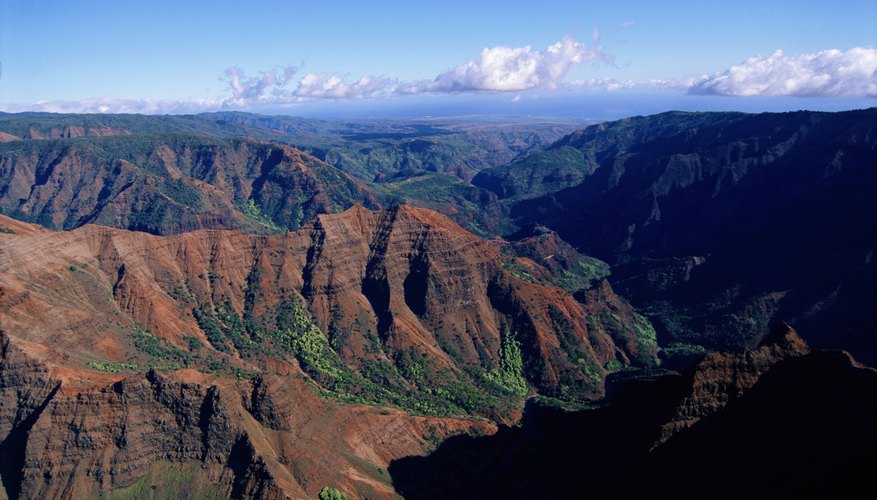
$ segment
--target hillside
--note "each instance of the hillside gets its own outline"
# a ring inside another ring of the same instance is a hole
[[[233,112],[201,114],[198,118],[220,127],[227,133],[256,136],[293,145],[357,177],[365,179],[405,177],[426,172],[445,173],[467,181],[480,170],[502,165],[528,153],[548,145],[581,126],[581,122],[519,118],[446,118],[399,120],[362,120],[328,121],[282,116],[264,116]]]
[[[250,137],[291,146],[309,153],[361,179],[371,180],[378,176],[396,177],[426,172],[444,173],[468,180],[480,170],[505,164],[520,156],[549,144],[580,127],[581,122],[559,120],[462,118],[391,120],[325,120],[284,116],[269,116],[238,112],[217,112],[194,115],[155,116],[126,114],[56,114],[44,113],[0,114],[0,142],[19,140],[38,140],[115,135],[146,135],[176,133],[228,138]]]
[[[246,139],[225,139],[194,135],[158,134],[154,135],[125,135],[71,139],[15,141],[0,145],[0,210],[22,220],[36,222],[53,229],[70,229],[91,223],[161,234],[172,234],[202,228],[247,228],[254,231],[280,231],[297,228],[315,214],[341,211],[356,203],[375,208],[379,204],[360,182],[307,154],[289,147]]]
[[[338,484],[361,495],[392,493],[384,471],[390,460],[428,449],[427,443],[454,433],[492,431],[482,417],[501,422],[514,422],[527,395],[540,394],[579,404],[602,397],[604,376],[625,367],[654,365],[657,347],[651,327],[603,282],[597,292],[575,298],[553,284],[531,282],[515,275],[516,265],[539,266],[502,253],[498,247],[467,232],[436,212],[404,206],[374,213],[357,206],[341,214],[318,216],[294,233],[260,237],[234,231],[199,230],[168,238],[92,225],[58,233],[0,215],[0,322],[2,333],[0,384],[3,402],[1,447],[9,458],[0,468],[6,489],[53,495],[104,493],[153,480],[169,468],[184,466],[199,488],[215,483],[219,495],[312,495],[324,485]],[[329,441],[321,434],[337,425],[340,429]],[[303,440],[318,440],[320,445],[295,444]]]
[[[877,276],[873,256],[877,242],[877,109],[839,113],[668,113],[599,124],[577,131],[545,121],[375,120],[329,121],[232,113],[175,116],[0,114],[0,498],[77,497],[314,498],[326,487],[352,498],[523,498],[584,495],[738,497],[756,490],[770,497],[856,490],[874,462],[875,371],[854,360],[877,361]]]
[[[861,366],[845,352],[811,351],[792,329],[782,325],[760,347],[743,353],[710,353],[680,374],[670,372],[616,381],[607,403],[600,408],[571,412],[532,404],[528,407],[521,427],[502,428],[492,436],[452,436],[428,457],[409,457],[392,462],[389,470],[399,491],[408,499],[455,498],[564,498],[587,494],[628,497],[687,498],[770,498],[815,495],[852,494],[870,484],[870,469],[877,460],[877,435],[871,423],[877,409],[877,370]]]
[[[490,120],[482,122],[444,121],[369,121],[343,122],[230,113],[170,116],[114,115],[63,115],[29,113],[13,115],[0,114],[0,213],[61,230],[94,223],[161,234],[174,234],[200,228],[240,229],[252,232],[280,232],[296,228],[316,214],[340,212],[358,203],[370,208],[408,203],[440,211],[479,235],[495,235],[512,230],[506,209],[492,193],[465,182],[478,170],[495,166],[548,143],[574,128],[571,123]]]
[[[564,138],[545,150],[513,164],[481,172],[472,182],[495,193],[510,206],[511,219],[522,225],[537,223],[549,227],[581,251],[613,264],[612,284],[655,319],[664,342],[692,342],[723,349],[751,346],[778,320],[790,320],[808,341],[819,347],[843,347],[869,362],[877,359],[872,332],[877,331],[877,293],[873,255],[877,242],[877,178],[873,161],[877,154],[877,109],[836,113],[801,112],[776,114],[708,113],[667,113],[595,125]]]

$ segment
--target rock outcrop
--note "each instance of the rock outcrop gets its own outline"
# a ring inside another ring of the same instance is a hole
[[[719,412],[730,402],[740,397],[748,390],[757,383],[761,376],[780,361],[804,356],[810,352],[809,347],[788,324],[783,323],[778,325],[764,338],[756,349],[743,352],[713,352],[705,354],[702,359],[689,368],[683,375],[687,389],[686,394],[680,402],[672,420],[662,426],[661,434],[656,445],[661,444],[683,429],[690,427],[702,419]]]
[[[562,498],[588,495],[669,498],[788,498],[802,496],[852,495],[869,487],[877,455],[877,430],[873,424],[877,409],[877,371],[856,362],[846,351],[809,351],[795,332],[782,324],[756,349],[743,353],[711,353],[686,374],[653,372],[626,381],[614,389],[603,407],[581,411],[567,411],[535,404],[528,405],[521,427],[501,428],[497,433],[485,437],[453,436],[427,457],[410,457],[393,462],[389,470],[400,493],[410,499],[470,497],[485,498]]]
[[[220,353],[241,350],[232,338],[210,336],[203,317],[227,314],[254,323],[248,332],[273,327],[272,317],[290,301],[303,300],[321,331],[327,333],[341,359],[361,367],[364,360],[398,365],[399,358],[417,354],[417,364],[433,374],[449,369],[454,380],[469,367],[501,369],[501,343],[515,341],[522,347],[524,375],[535,388],[549,393],[564,385],[569,393],[592,397],[602,393],[602,378],[610,361],[629,362],[624,343],[637,340],[639,327],[616,315],[612,329],[588,318],[595,313],[615,314],[607,305],[614,296],[610,289],[579,302],[559,288],[525,281],[503,268],[502,254],[492,245],[464,231],[442,215],[426,210],[401,206],[391,211],[372,212],[356,207],[340,215],[320,216],[297,232],[281,236],[261,237],[226,231],[194,232],[167,239],[95,226],[64,233],[40,232],[31,236],[4,235],[5,328],[14,335],[44,344],[90,342],[94,347],[89,355],[115,360],[122,345],[106,332],[124,330],[123,319],[180,349],[187,350],[186,338],[194,338]],[[632,319],[637,317],[617,298],[612,305]],[[58,290],[57,280],[67,283],[68,290]],[[86,332],[78,331],[77,325],[92,325]],[[38,311],[54,310],[52,317]]]
[[[463,419],[414,417],[398,410],[344,405],[320,399],[302,378],[270,376],[241,381],[227,380],[188,369],[164,373],[153,371],[129,375],[98,373],[52,364],[46,347],[30,345],[4,334],[0,339],[0,476],[8,498],[85,497],[152,485],[164,489],[170,484],[198,497],[292,498],[313,497],[325,485],[335,485],[353,497],[395,497],[385,468],[392,459],[429,450],[429,441],[461,432],[493,432],[491,424]],[[184,469],[186,484],[173,483]]]
[[[167,471],[182,466],[193,495],[284,497],[312,496],[324,486],[337,486],[353,496],[385,497],[394,495],[385,466],[401,456],[422,453],[449,434],[494,432],[495,427],[468,415],[482,415],[501,422],[513,420],[528,392],[575,399],[600,398],[606,373],[645,359],[636,348],[641,319],[604,284],[577,298],[552,284],[527,281],[507,269],[508,258],[496,245],[470,234],[437,212],[403,206],[376,213],[357,206],[341,214],[319,216],[294,233],[260,237],[234,231],[203,230],[167,237],[90,225],[72,231],[55,232],[0,216],[0,223],[11,231],[0,233],[0,327],[3,337],[0,370],[2,478],[10,497],[84,496],[160,484]],[[616,318],[607,324],[591,317]]]

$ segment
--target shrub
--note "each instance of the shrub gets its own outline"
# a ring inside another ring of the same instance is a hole
[[[251,219],[272,232],[277,233],[283,232],[283,228],[279,227],[271,218],[263,213],[258,205],[256,205],[253,199],[250,199],[243,208],[244,214]],[[299,211],[302,210],[298,206]]]
[[[136,364],[124,363],[111,361],[111,362],[102,363],[90,362],[86,363],[87,366],[95,370],[110,373],[118,373],[121,371],[135,371],[140,369],[140,366]]]
[[[276,345],[293,354],[301,364],[303,369],[312,375],[322,374],[336,380],[341,378],[344,370],[341,362],[325,335],[313,321],[308,310],[294,297],[281,304],[277,320],[278,329],[269,333]]]
[[[331,487],[327,486],[324,486],[319,493],[319,500],[346,500],[346,495],[341,491]]]
[[[500,353],[500,365],[499,369],[493,369],[488,371],[485,375],[487,379],[500,387],[505,391],[511,394],[523,397],[527,394],[527,383],[523,373],[523,362],[520,344],[512,334],[506,329],[504,329]]]

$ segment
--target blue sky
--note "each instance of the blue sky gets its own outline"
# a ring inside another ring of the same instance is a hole
[[[576,114],[599,118],[667,109],[840,109],[873,106],[877,99],[877,1],[676,2],[669,9],[666,2],[583,1],[525,2],[392,1],[142,2],[0,0],[0,110],[180,112],[219,109],[236,109],[297,114],[442,114],[442,109],[509,114]]]

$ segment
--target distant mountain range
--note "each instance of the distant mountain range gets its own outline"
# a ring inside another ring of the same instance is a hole
[[[144,115],[96,115],[29,113],[14,114],[0,113],[0,142],[18,139],[50,139],[114,135],[146,135],[178,133],[228,137],[247,137],[290,145],[309,153],[358,177],[369,180],[378,175],[392,177],[400,173],[409,175],[414,172],[439,172],[455,175],[466,180],[482,169],[501,165],[549,144],[582,126],[582,121],[515,118],[454,118],[407,120],[369,120],[331,121],[283,116],[267,116],[238,112],[220,112],[194,115],[154,116]]]
[[[93,223],[169,235],[202,227],[273,231],[293,230],[316,214],[338,212],[358,203],[367,207],[390,206],[405,201],[443,212],[478,234],[496,234],[510,230],[507,214],[493,194],[465,183],[476,171],[501,164],[555,140],[576,127],[572,122],[424,120],[419,122],[359,121],[347,123],[230,113],[162,117],[135,115],[61,115],[28,113],[14,115],[0,114],[0,212],[58,229]]]

